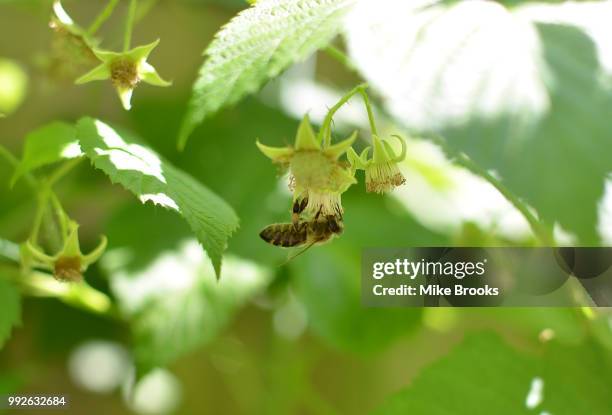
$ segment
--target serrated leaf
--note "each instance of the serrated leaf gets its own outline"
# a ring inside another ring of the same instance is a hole
[[[293,63],[304,59],[318,49],[326,45],[341,29],[342,18],[355,0],[260,0],[253,6],[240,13],[218,32],[215,39],[205,51],[206,60],[200,70],[198,79],[194,85],[192,96],[187,113],[184,118],[179,137],[179,147],[183,148],[194,128],[204,119],[223,107],[234,104],[246,95],[255,92],[268,80],[276,76]]]
[[[38,168],[64,160],[78,157],[82,155],[80,148],[76,139],[74,126],[63,122],[52,122],[28,134],[25,139],[24,150],[22,160],[16,169],[11,181],[12,186],[21,176]]]
[[[83,150],[95,167],[105,172],[114,183],[119,183],[138,197],[143,203],[152,202],[180,214],[187,222],[208,254],[218,276],[221,268],[221,258],[230,236],[238,227],[238,219],[232,208],[221,198],[189,175],[167,162],[129,133],[120,133],[101,121],[89,118],[82,118],[77,125],[77,137]]]
[[[442,134],[451,148],[466,153],[484,169],[494,171],[515,196],[533,207],[545,223],[557,224],[578,237],[578,242],[585,245],[599,244],[602,235],[598,225],[599,206],[608,172],[612,170],[612,143],[609,139],[612,129],[607,121],[612,110],[612,89],[609,82],[610,59],[602,45],[605,12],[610,6],[608,1],[576,3],[563,2],[545,5],[537,2],[516,2],[511,9],[490,1],[448,2],[385,0],[381,2],[360,2],[347,26],[348,45],[352,57],[368,82],[382,93],[387,107],[396,119],[417,134]],[[563,25],[558,11],[566,9]],[[573,26],[571,16],[578,22]]]
[[[21,301],[20,294],[16,287],[5,280],[0,279],[0,350],[9,338],[14,327],[21,324]]]
[[[232,257],[226,258],[220,281],[216,280],[213,269],[195,240],[188,240],[175,244],[172,250],[164,251],[147,265],[136,271],[126,271],[126,264],[113,263],[114,258],[122,259],[122,252],[139,248],[127,247],[114,252],[110,250],[102,265],[110,271],[112,289],[116,296],[123,311],[130,319],[134,333],[137,365],[142,372],[156,367],[166,365],[183,355],[211,341],[230,320],[239,307],[267,285],[272,274],[251,262]]]
[[[412,413],[434,415],[473,415],[496,414],[501,415],[534,414],[611,414],[612,406],[608,392],[612,373],[599,346],[589,343],[575,347],[565,347],[553,343],[546,345],[542,355],[532,355],[517,351],[492,334],[481,333],[471,335],[446,357],[439,360],[426,369],[405,389],[392,396],[374,414],[389,415]]]

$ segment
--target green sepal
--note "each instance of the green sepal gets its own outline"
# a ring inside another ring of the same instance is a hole
[[[325,154],[333,158],[333,159],[337,159],[349,149],[351,149],[353,144],[357,137],[358,133],[355,130],[350,137],[336,144],[330,146],[324,150]]]
[[[284,163],[289,161],[294,153],[293,149],[289,147],[284,147],[280,148],[267,146],[261,143],[257,139],[256,144],[260,151],[266,156],[275,162]]]
[[[104,63],[97,66],[87,73],[78,78],[75,82],[77,84],[82,84],[94,81],[98,81],[108,79],[111,77],[110,66]]]
[[[295,144],[295,150],[320,150],[320,144],[318,141],[310,123],[308,114],[306,114],[300,124],[298,130],[296,137]]]

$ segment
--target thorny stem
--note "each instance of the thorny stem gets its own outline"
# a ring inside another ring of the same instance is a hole
[[[137,0],[130,0],[127,18],[126,17],[126,22],[124,38],[124,52],[129,51],[130,47],[133,29],[134,22],[136,14],[137,4]]]
[[[364,83],[357,86],[350,91],[341,98],[334,106],[330,108],[323,122],[322,127],[317,137],[319,142],[324,142],[325,145],[329,145],[331,142],[331,122],[334,115],[350,98],[361,91],[366,89],[368,85]]]
[[[91,36],[95,34],[106,21],[110,17],[119,1],[120,0],[110,0],[109,2],[96,18],[87,30],[87,34]]]

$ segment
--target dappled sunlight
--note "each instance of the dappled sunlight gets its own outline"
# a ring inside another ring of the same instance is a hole
[[[180,213],[180,209],[174,200],[164,193],[158,193],[156,194],[143,194],[138,197],[142,203],[151,202],[157,205],[174,210]]]
[[[78,386],[89,391],[102,394],[107,394],[111,393],[120,387],[126,380],[130,372],[131,362],[127,350],[120,344],[104,340],[90,340],[79,345],[72,353],[69,358],[68,367],[71,378]]]
[[[181,401],[182,393],[182,388],[178,379],[170,372],[164,369],[155,369],[132,385],[128,386],[124,389],[124,398],[127,405],[136,413],[142,415],[162,415],[172,413],[177,409]]]
[[[78,142],[74,140],[74,142],[67,144],[61,151],[60,156],[63,158],[67,159],[79,157],[83,155],[83,154],[80,147]]]
[[[392,194],[425,226],[445,232],[458,233],[465,222],[477,223],[480,228],[494,230],[495,234],[519,241],[528,238],[531,233],[528,224],[522,215],[489,183],[465,169],[451,164],[437,146],[424,140],[408,140],[408,156],[401,166],[402,172],[406,178],[406,185],[398,187]]]
[[[113,271],[113,278],[111,284],[113,291],[119,299],[125,312],[132,314],[145,307],[148,302],[157,299],[164,299],[176,295],[181,295],[204,285],[214,291],[235,293],[236,295],[263,287],[270,277],[270,273],[265,268],[254,263],[231,256],[225,258],[220,279],[218,282],[211,264],[198,242],[193,238],[180,243],[176,249],[163,252],[151,263],[141,270],[131,273],[125,269],[130,260],[131,256],[125,249],[112,250],[103,258],[102,263],[105,268]]]
[[[612,2],[606,1],[598,2],[594,1],[576,2],[571,2],[548,4],[544,3],[528,2],[520,5],[517,9],[517,15],[538,22],[552,24],[559,24],[577,26],[590,36],[597,48],[599,63],[608,75],[612,75],[612,44],[610,40],[612,36],[612,26],[609,21],[612,14]]]
[[[96,119],[95,124],[98,133],[104,142],[107,148],[95,148],[96,155],[107,156],[113,165],[119,170],[132,170],[156,178],[165,185],[166,181],[162,167],[162,162],[157,154],[143,146],[136,144],[127,144],[116,131],[106,124]]]
[[[348,25],[348,45],[352,56],[363,71],[365,76],[376,89],[384,92],[390,111],[412,128],[421,129],[440,128],[463,125],[476,114],[483,119],[495,119],[502,116],[513,116],[516,129],[528,128],[548,110],[549,102],[543,78],[540,41],[535,28],[528,23],[514,17],[500,4],[487,1],[460,2],[447,5],[441,4],[422,9],[423,2],[407,2],[400,0],[386,0],[382,2],[360,2],[350,17]]]
[[[543,397],[544,381],[540,378],[536,377],[532,379],[530,388],[525,401],[525,406],[529,409],[533,409],[542,403]]]

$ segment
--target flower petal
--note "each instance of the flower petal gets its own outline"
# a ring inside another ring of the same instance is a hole
[[[131,108],[131,99],[133,92],[133,88],[131,88],[117,87],[116,89],[124,109],[129,111]]]

